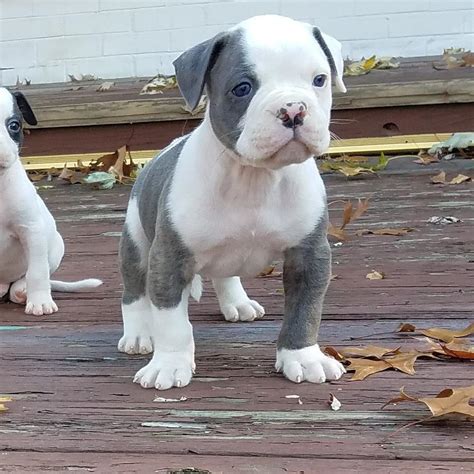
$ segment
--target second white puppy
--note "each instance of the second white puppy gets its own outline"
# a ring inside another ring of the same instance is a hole
[[[62,237],[57,231],[54,219],[37,193],[35,188],[28,178],[19,158],[19,151],[23,142],[22,119],[31,125],[36,125],[37,121],[31,108],[21,92],[10,93],[6,88],[0,88],[0,299],[9,293],[9,299],[13,302],[26,305],[25,313],[39,315],[55,313],[58,309],[51,295],[51,290],[70,292],[85,291],[101,285],[103,281],[96,279],[90,279],[69,283],[57,281],[50,281],[50,275],[58,268],[64,254],[64,245]]]

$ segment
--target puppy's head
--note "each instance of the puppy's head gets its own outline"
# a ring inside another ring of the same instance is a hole
[[[9,167],[18,157],[23,140],[23,131],[22,122],[23,118],[29,125],[36,125],[37,121],[33,112],[24,95],[20,92],[16,92],[10,93],[7,89],[0,87],[0,169]]]
[[[174,62],[178,84],[185,99],[191,109],[196,108],[205,87],[209,101],[207,117],[217,138],[229,149],[233,150],[241,164],[274,169],[290,164],[303,162],[310,157],[324,153],[330,144],[329,124],[332,101],[331,84],[344,93],[345,89],[342,79],[343,63],[340,43],[311,25],[280,16],[270,15],[254,17],[221,34],[186,51]]]

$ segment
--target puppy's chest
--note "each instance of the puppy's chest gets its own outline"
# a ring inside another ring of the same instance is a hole
[[[285,249],[296,245],[311,232],[324,210],[324,199],[320,199],[315,188],[310,188],[309,193],[303,199],[299,192],[286,192],[285,187],[276,186],[269,191],[254,189],[242,189],[220,195],[216,193],[206,193],[187,200],[187,212],[178,212],[172,217],[185,243],[194,255],[197,263],[197,271],[206,276],[213,277],[223,277],[235,275],[246,276],[254,276],[273,260],[281,258]]]

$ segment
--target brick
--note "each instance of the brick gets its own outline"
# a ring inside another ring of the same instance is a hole
[[[65,34],[64,18],[58,17],[31,17],[27,18],[15,18],[2,20],[0,24],[1,32],[0,36],[3,41],[50,37],[61,36]]]
[[[399,0],[391,1],[369,0],[355,0],[354,11],[354,15],[375,15],[377,14],[388,15],[392,13],[415,12],[419,12],[428,10],[429,4],[429,0]]]
[[[359,60],[363,57],[367,58],[375,54],[379,56],[391,56],[396,57],[405,56],[403,57],[421,56],[426,54],[426,39],[418,37],[409,37],[405,38],[392,38],[382,39],[375,41],[359,41],[343,42],[344,57],[348,57],[355,60]]]
[[[177,6],[138,10],[133,13],[133,19],[134,31],[148,31],[165,30],[177,28],[181,28],[203,26],[205,23],[204,7],[191,5],[192,6]]]
[[[77,13],[98,11],[99,7],[99,0],[34,0],[33,5],[33,15],[36,16],[63,15]]]
[[[93,57],[102,54],[102,40],[99,35],[91,36],[74,36],[59,38],[55,38],[41,39],[37,40],[37,63],[40,65],[45,65],[50,61],[54,60],[69,59],[85,57]]]
[[[403,14],[394,14],[389,17],[389,37],[396,37],[419,36],[426,36],[444,34],[455,34],[459,32],[460,28],[461,20],[464,16],[469,14],[469,11],[459,12],[451,12],[430,12]]]
[[[164,0],[99,0],[99,8],[101,11],[114,10],[129,10],[145,8],[150,8],[162,6],[165,6],[168,2]]]
[[[322,18],[328,18],[351,17],[354,13],[354,6],[355,0],[307,0],[305,1],[290,1],[282,2],[281,9],[281,14],[301,21],[305,21],[319,26]]]
[[[31,16],[33,13],[33,0],[23,0],[19,1],[7,0],[2,0],[0,6],[0,18],[22,18]]]
[[[446,35],[441,35],[427,38],[427,55],[437,55],[442,54],[444,49],[452,47],[469,49],[472,50],[474,49],[474,33],[468,34]]]
[[[183,51],[198,43],[213,37],[220,32],[230,27],[232,25],[216,25],[212,26],[208,26],[200,28],[196,28],[178,29],[170,31],[170,38],[171,46],[170,50],[175,51]]]
[[[67,75],[72,74],[77,76],[81,74],[92,74],[100,78],[104,79],[124,77],[132,77],[135,75],[134,68],[134,63],[133,56],[127,55],[123,55],[119,56],[110,56],[94,58],[87,58],[71,60],[67,60],[65,63],[65,70]]]
[[[104,55],[128,54],[143,53],[162,51],[170,51],[170,36],[168,31],[152,31],[150,32],[126,33],[113,33],[104,35],[103,44],[104,50]]]
[[[355,40],[378,39],[388,37],[388,19],[384,16],[375,16],[371,17],[357,17],[333,19],[321,19],[319,25],[322,30],[338,39],[339,41],[346,40]]]
[[[16,67],[14,68],[29,67],[36,64],[35,45],[35,40],[20,40],[18,41],[2,41],[0,49],[0,64],[4,67]]]
[[[129,12],[125,11],[113,11],[109,12],[99,12],[80,14],[70,15],[64,16],[65,26],[66,35],[75,35],[99,33],[123,32],[131,30],[132,22],[132,18]]]
[[[267,14],[280,14],[280,3],[277,1],[248,1],[244,2],[213,2],[204,6],[206,17],[206,23],[209,25],[235,24],[253,16]],[[184,10],[191,7],[182,7]]]
[[[145,54],[138,54],[134,56],[135,64],[135,72],[136,76],[141,77],[155,76],[157,73],[168,75],[174,74],[174,68],[172,63],[180,53],[149,53]]]
[[[1,78],[1,83],[4,85],[14,85],[18,79],[24,83],[26,78],[34,84],[45,83],[63,82],[66,80],[64,64],[59,64],[44,66],[22,67],[18,67],[12,70],[4,71]]]
[[[429,9],[435,11],[458,10],[466,10],[473,9],[473,4],[472,0],[429,0]]]

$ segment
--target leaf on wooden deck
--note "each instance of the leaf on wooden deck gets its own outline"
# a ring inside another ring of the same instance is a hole
[[[384,360],[394,368],[409,375],[415,375],[415,370],[414,366],[416,361],[419,357],[425,357],[436,358],[432,353],[428,352],[421,352],[414,350],[416,351],[402,352],[392,357],[384,357],[383,361]]]
[[[391,228],[369,229],[363,229],[356,232],[356,235],[360,236],[372,234],[373,235],[382,235],[401,236],[405,235],[415,230],[414,228],[406,227],[402,227],[400,228]]]
[[[431,412],[434,417],[452,414],[457,414],[466,415],[470,417],[474,417],[474,407],[469,403],[474,397],[474,385],[469,387],[447,388],[438,393],[435,397],[421,397],[419,398],[408,395],[404,390],[404,386],[400,390],[400,394],[384,404],[382,408],[384,408],[388,405],[403,402],[417,402],[425,404]]]
[[[383,272],[375,271],[377,270],[372,270],[372,272],[371,272],[366,275],[366,279],[373,280],[378,280],[385,279],[385,275]]]
[[[450,185],[454,185],[461,184],[463,183],[471,180],[471,177],[462,174],[458,174],[456,177],[452,178],[452,179],[449,183]]]
[[[356,76],[363,75],[368,73],[374,69],[387,69],[398,68],[400,63],[393,57],[378,57],[374,55],[366,59],[364,58],[358,61],[350,61],[345,67],[344,71],[344,75],[351,76]]]
[[[327,233],[332,236],[340,240],[346,240],[348,236],[345,231],[345,227],[350,223],[359,218],[366,212],[369,206],[369,198],[363,199],[359,198],[357,205],[355,209],[351,201],[346,201],[343,212],[342,221],[340,227],[335,227],[331,222],[329,223]]]
[[[383,360],[376,360],[360,358],[348,358],[349,366],[345,368],[348,371],[355,371],[355,373],[350,380],[355,381],[359,381],[363,380],[369,376],[382,371],[392,368],[392,366]]]
[[[344,357],[362,357],[369,358],[374,357],[380,359],[385,356],[390,355],[395,355],[400,353],[400,347],[394,348],[386,348],[378,346],[372,345],[366,345],[368,346],[356,347],[348,347],[340,348],[337,352]]]
[[[106,81],[99,85],[99,86],[97,89],[98,92],[105,92],[110,90],[115,86],[115,82],[111,81]]]
[[[176,76],[172,75],[165,75],[159,74],[153,78],[144,86],[140,92],[141,95],[147,94],[150,95],[158,94],[162,94],[164,90],[172,89],[177,87],[177,83]]]
[[[438,157],[425,152],[419,152],[418,155],[418,159],[413,162],[419,164],[424,165],[428,165],[432,163],[436,163],[440,161]]]
[[[468,341],[462,343],[461,340],[453,339],[452,341],[446,344],[440,344],[444,354],[457,359],[470,360],[474,360],[474,346],[468,343]]]
[[[436,175],[431,177],[430,180],[432,184],[445,184],[446,182],[446,173],[443,171],[440,172],[440,173]]]
[[[465,328],[460,330],[453,330],[442,328],[436,328],[423,329],[417,328],[414,325],[405,323],[398,328],[397,332],[405,333],[407,332],[412,333],[416,332],[422,334],[431,338],[440,340],[444,342],[448,343],[452,341],[456,338],[465,337],[474,334],[474,323],[472,323]]]
[[[60,174],[59,174],[58,178],[68,182],[71,184],[78,184],[82,183],[84,178],[86,174],[76,170],[68,168],[67,163],[65,163],[64,167]]]
[[[12,401],[12,398],[10,397],[0,397],[0,412],[5,411],[9,410],[8,409],[5,405],[5,403]]]

